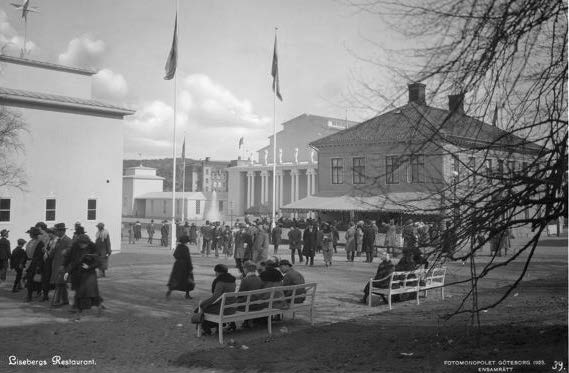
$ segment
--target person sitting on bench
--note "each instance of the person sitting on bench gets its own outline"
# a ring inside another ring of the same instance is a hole
[[[383,279],[383,281],[377,282],[373,284],[373,288],[389,288],[390,278],[388,278],[394,271],[394,266],[390,259],[389,255],[385,254],[377,269],[376,276],[375,274],[374,280],[378,280]],[[363,290],[364,294],[363,298],[361,299],[361,303],[367,304],[368,300],[369,292],[369,282],[367,282]],[[380,294],[384,301],[384,302],[388,303],[384,295]]]

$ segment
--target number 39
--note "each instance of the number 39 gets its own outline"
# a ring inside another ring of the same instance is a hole
[[[564,363],[561,361],[555,361],[552,367],[552,370],[555,371],[562,372],[564,367]]]

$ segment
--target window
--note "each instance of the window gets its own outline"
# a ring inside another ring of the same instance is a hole
[[[497,173],[498,171],[498,177],[503,177],[504,175],[504,161],[500,159],[501,160],[497,160],[498,164],[498,168]]]
[[[398,156],[387,156],[386,159],[386,183],[389,184],[398,184],[399,182],[399,160]]]
[[[332,184],[343,184],[343,173],[344,163],[342,158],[332,158],[331,161],[332,180]]]
[[[97,212],[96,214],[97,206],[97,200],[95,199],[88,199],[87,216],[87,220],[96,220],[97,216],[96,218]]]
[[[219,211],[219,212],[223,212],[223,205],[224,205],[223,201],[218,201]]]
[[[55,221],[56,217],[56,199],[46,199],[46,207],[45,220],[48,221]]]
[[[357,158],[353,158],[353,184],[365,184],[365,158],[363,157],[359,157]]]
[[[487,177],[491,177],[492,175],[492,159],[486,159],[485,162],[485,173]]]
[[[409,181],[412,183],[425,183],[424,162],[424,155],[411,155],[410,160],[411,168]]]
[[[10,220],[11,203],[11,199],[8,199],[4,198],[4,199],[0,198],[0,221],[5,222],[9,222]]]
[[[196,200],[196,207],[195,211],[196,215],[199,215],[201,213],[201,209],[199,208],[201,208],[200,201],[198,200]]]
[[[476,175],[477,171],[476,170],[476,158],[474,157],[469,157],[468,163],[467,168],[468,166],[468,171],[470,175],[468,179],[468,185],[471,186],[475,185],[476,181]]]

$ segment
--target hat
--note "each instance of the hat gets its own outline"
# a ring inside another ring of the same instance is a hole
[[[32,227],[25,233],[29,233],[32,236],[37,236],[41,234],[41,231],[36,227]]]
[[[48,228],[47,227],[46,223],[42,222],[37,222],[35,226],[36,228],[40,228],[44,230]]]
[[[243,265],[245,272],[254,272],[257,270],[257,266],[254,262],[248,261]]]
[[[228,267],[223,264],[218,264],[214,266],[214,271],[220,273],[228,273]]]
[[[17,240],[17,244],[19,245],[23,245],[27,242],[25,240],[20,238],[20,239]]]
[[[78,221],[73,224],[76,226],[81,226],[81,222]]]
[[[79,243],[91,243],[91,240],[87,234],[81,234],[76,238],[76,242]]]
[[[178,241],[183,244],[183,243],[187,243],[190,242],[190,239],[188,235],[181,235]]]
[[[104,227],[104,223],[100,222],[96,225],[96,226],[100,228],[103,228]]]
[[[52,229],[56,231],[65,230],[67,229],[65,225],[65,223],[57,223],[57,225],[56,223]]]
[[[280,266],[285,265],[290,266],[288,267],[292,267],[292,265],[288,260],[284,259],[283,259],[281,260],[280,260],[279,264]]]
[[[0,236],[4,236],[9,233],[9,230],[4,229],[0,231]]]

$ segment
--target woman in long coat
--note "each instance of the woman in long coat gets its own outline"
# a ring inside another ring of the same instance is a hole
[[[303,255],[306,259],[305,265],[313,266],[314,262],[314,258],[316,247],[316,243],[317,239],[316,234],[317,234],[312,225],[309,225],[306,229],[303,234]]]
[[[96,251],[99,256],[99,270],[101,274],[101,277],[105,277],[105,272],[108,268],[108,258],[112,253],[110,240],[109,233],[104,227],[104,223],[98,223],[97,226],[98,230],[96,234],[96,239],[95,243]]]
[[[394,252],[394,248],[397,247],[397,239],[396,232],[397,228],[395,224],[393,219],[392,218],[387,226],[387,231],[385,241],[385,246],[387,250],[387,253],[391,253]]]
[[[364,232],[363,231],[363,221],[360,221],[356,226],[355,238],[356,244],[356,251],[358,256],[360,256],[362,251],[363,245]]]
[[[193,267],[188,245],[189,241],[189,237],[186,235],[182,235],[179,240],[179,243],[176,248],[173,255],[175,260],[169,280],[167,285],[168,289],[166,296],[168,298],[172,291],[181,291],[185,292],[185,299],[191,299],[189,292],[194,289],[195,286],[193,272]]]
[[[32,295],[34,291],[41,292],[41,274],[43,270],[44,262],[44,249],[45,247],[43,241],[39,239],[41,233],[39,229],[35,227],[31,227],[27,232],[30,236],[30,240],[26,246],[26,253],[28,258],[31,258],[31,262],[27,268],[26,275],[26,282],[27,294],[26,301],[28,302],[32,300]]]
[[[332,231],[329,225],[325,223],[322,228],[322,250],[324,262],[326,267],[331,266],[332,265],[333,247],[333,242]]]
[[[100,296],[98,286],[96,269],[100,267],[100,258],[95,245],[85,233],[77,237],[76,241],[72,244],[71,249],[64,255],[64,265],[66,272],[64,278],[67,282],[69,278],[71,282],[71,288],[75,291],[73,308],[80,312],[85,309],[89,309],[93,306],[99,307],[99,313],[103,308],[102,304],[103,300]]]
[[[345,234],[346,245],[345,247],[347,259],[347,261],[352,262],[353,262],[356,248],[356,244],[355,239],[356,230],[355,226],[353,222],[350,222],[350,225],[348,229]]]

